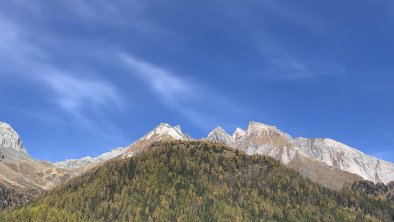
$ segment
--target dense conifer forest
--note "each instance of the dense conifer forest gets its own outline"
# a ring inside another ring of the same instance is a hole
[[[371,196],[379,197],[383,199],[386,199],[394,201],[394,181],[391,182],[386,185],[382,183],[376,183],[376,184],[371,181],[357,181],[351,184],[346,184],[343,189],[347,191],[354,191],[363,193],[368,195]]]
[[[134,157],[123,160],[117,160],[92,170],[81,176],[63,184],[41,196],[34,202],[22,208],[4,211],[0,216],[0,221],[167,221],[361,221],[394,221],[394,203],[383,198],[348,189],[333,191],[315,184],[271,158],[262,156],[250,156],[215,143],[191,141],[155,142],[148,150]]]
[[[31,195],[27,194],[15,191],[15,190],[5,187],[7,186],[0,185],[0,210],[8,208],[10,208],[22,206],[33,200],[35,198]]]

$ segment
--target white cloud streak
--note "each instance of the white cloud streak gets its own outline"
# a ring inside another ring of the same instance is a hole
[[[318,61],[311,58],[306,59],[295,55],[285,48],[276,40],[268,34],[261,31],[258,31],[253,35],[252,40],[253,47],[261,57],[261,58],[266,64],[258,75],[262,77],[266,80],[287,81],[294,81],[318,79],[325,76],[334,77],[338,77],[344,74],[345,72],[344,68],[340,66],[336,61],[331,58],[324,61]]]
[[[46,73],[45,75],[41,75],[42,80],[48,84],[55,92],[57,95],[56,103],[62,108],[70,113],[77,114],[81,112],[81,109],[88,107],[94,107],[101,106],[109,104],[115,104],[116,106],[120,106],[120,99],[116,91],[115,87],[108,83],[101,80],[94,80],[85,78],[75,77],[69,74],[65,74],[60,72],[55,73]]]
[[[123,99],[116,86],[102,79],[93,77],[96,75],[87,75],[77,70],[67,70],[56,65],[56,57],[51,54],[51,46],[59,44],[52,39],[50,45],[43,41],[40,34],[46,34],[44,29],[41,33],[29,31],[29,27],[24,27],[23,24],[10,22],[10,36],[0,37],[12,44],[4,44],[8,52],[3,54],[7,62],[0,61],[0,64],[7,63],[20,74],[23,78],[36,81],[51,92],[45,99],[50,99],[60,108],[66,112],[71,114],[87,126],[95,126],[89,119],[88,111],[92,110],[100,115],[100,109],[113,105],[121,107]],[[233,111],[238,109],[219,95],[192,81],[181,77],[168,70],[132,56],[126,53],[111,50],[111,47],[103,47],[93,47],[98,50],[99,54],[105,51],[105,60],[122,67],[127,66],[135,76],[144,81],[164,104],[180,113],[197,126],[203,129],[210,128],[212,123],[212,114],[207,109],[216,110],[224,107],[229,108]],[[71,21],[77,20],[84,25],[115,25],[119,26],[126,25],[150,37],[166,36],[175,37],[167,30],[149,23],[149,19],[144,19],[143,6],[130,13],[122,8],[122,4],[117,4],[109,9],[105,8],[106,2],[102,1],[89,8],[87,4],[75,0],[64,4],[64,8],[68,13],[72,10],[75,17]],[[127,16],[118,14],[119,9],[124,13],[128,12]],[[113,58],[119,58],[120,55],[121,62]],[[40,40],[39,44],[33,40]],[[96,50],[93,56],[97,56]],[[55,47],[55,51],[60,49]],[[112,21],[107,24],[106,21]],[[0,18],[0,22],[4,19]]]
[[[40,49],[25,38],[29,35],[24,32],[22,28],[18,25],[0,16],[0,28],[1,32],[0,39],[0,57],[2,61],[1,63],[5,66],[9,65],[22,64],[25,60],[29,60],[33,59],[33,57],[37,58],[44,57],[45,53]]]
[[[161,98],[166,104],[175,107],[179,105],[181,98],[193,96],[196,87],[192,84],[184,79],[178,77],[166,70],[147,63],[132,56],[128,55],[124,53],[120,53],[121,58],[133,71],[133,73],[146,82]]]
[[[270,21],[283,23],[309,32],[308,34],[316,34],[333,35],[337,31],[331,27],[329,22],[316,15],[312,12],[298,7],[290,7],[289,5],[277,0],[267,0],[265,1],[252,1],[253,4],[230,3],[226,4],[224,13],[229,13],[229,19],[233,19],[233,22],[246,31],[243,34],[249,38],[250,49],[256,52],[261,61],[258,68],[251,72],[243,75],[254,78],[266,81],[302,81],[317,80],[322,77],[337,77],[344,74],[345,70],[335,59],[332,55],[328,55],[320,61],[318,56],[306,56],[296,52],[286,47],[281,41],[281,34],[272,28]]]
[[[0,64],[3,68],[0,71],[0,80],[9,78],[5,75],[10,69],[12,74],[16,76],[23,81],[31,81],[40,84],[41,89],[48,89],[50,93],[42,99],[51,101],[55,104],[62,110],[72,115],[81,126],[93,131],[98,132],[94,124],[86,114],[85,110],[101,115],[100,110],[106,106],[121,108],[121,97],[115,86],[104,80],[90,76],[85,75],[77,71],[70,71],[62,69],[53,64],[48,63],[51,59],[51,54],[31,41],[33,34],[25,32],[22,25],[11,21],[0,16],[0,27],[4,33],[0,38]]]
[[[261,3],[272,13],[284,19],[290,23],[307,28],[311,31],[315,32],[329,34],[327,33],[332,32],[333,28],[329,26],[327,22],[321,20],[315,15],[311,14],[311,12],[303,11],[299,11],[293,7],[284,4],[279,1],[275,0],[266,0]]]
[[[159,39],[166,38],[177,38],[176,34],[165,27],[156,25],[150,21],[146,13],[151,3],[147,1],[129,0],[108,1],[104,0],[85,1],[77,0],[63,1],[65,9],[76,17],[72,18],[89,26],[93,25],[103,25],[110,26],[127,27],[127,29],[133,29],[141,35],[143,35],[147,38]]]
[[[239,113],[244,111],[230,103],[226,99],[215,93],[190,80],[178,76],[172,72],[132,56],[124,52],[120,52],[119,56],[124,63],[134,76],[136,76],[145,82],[152,90],[156,95],[164,104],[180,113],[195,125],[202,129],[210,129],[215,120],[208,110],[211,109],[218,111],[224,109],[229,110],[233,113]],[[197,107],[205,107],[204,109],[200,109]]]

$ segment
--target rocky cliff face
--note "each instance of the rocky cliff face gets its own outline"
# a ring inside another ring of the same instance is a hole
[[[392,163],[369,156],[356,149],[331,139],[314,139],[298,138],[292,142],[294,142],[294,146],[298,147],[305,155],[311,158],[325,163],[330,166],[340,170],[349,172],[361,176],[363,179],[375,182],[388,183],[394,180],[394,164]]]
[[[6,123],[0,122],[0,151],[6,152],[5,151],[9,152],[9,154],[13,154],[13,156],[28,156],[27,150],[25,148],[18,134],[10,125]]]
[[[363,179],[377,182],[388,183],[394,179],[394,164],[367,155],[357,150],[346,145],[331,139],[297,138],[295,139],[275,127],[256,122],[250,122],[247,131],[237,129],[232,136],[228,135],[222,128],[217,128],[208,135],[207,139],[211,141],[221,142],[236,149],[242,150],[249,154],[267,155],[279,160],[283,163],[316,181],[332,176],[332,185],[328,180],[326,185],[338,187],[347,182],[359,179]]]

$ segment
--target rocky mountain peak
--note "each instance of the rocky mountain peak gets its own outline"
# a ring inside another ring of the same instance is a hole
[[[232,142],[232,137],[221,127],[217,127],[212,131],[210,132],[207,138],[207,140],[216,142],[220,142],[224,144],[228,144]]]
[[[189,136],[183,133],[179,125],[173,126],[167,123],[161,123],[148,133],[138,140],[126,147],[121,147],[117,148],[93,158],[89,156],[79,159],[71,159],[59,162],[53,163],[58,167],[64,168],[69,170],[84,169],[88,169],[96,164],[104,162],[113,158],[120,157],[124,158],[133,156],[134,155],[150,145],[153,142],[167,140],[185,140],[190,139]]]
[[[188,137],[184,134],[183,134],[179,125],[175,126],[172,126],[166,123],[160,123],[160,124],[146,135],[143,138],[148,140],[154,136],[168,136],[178,140],[186,139]]]
[[[248,130],[258,129],[262,129],[266,130],[271,129],[276,129],[276,127],[274,126],[269,125],[262,123],[254,121],[250,121],[248,125]]]
[[[171,126],[170,124],[164,123],[160,123],[159,125],[147,134],[138,140],[131,144],[125,148],[125,152],[121,155],[123,157],[121,158],[126,158],[131,157],[138,153],[143,151],[148,148],[153,142],[173,140],[191,140],[191,137],[181,131],[181,129],[179,125],[175,126]]]
[[[23,144],[18,134],[9,124],[2,122],[0,122],[0,149],[3,150],[3,149],[9,151],[13,153],[15,152],[23,154],[28,155],[27,151],[23,145]]]
[[[319,170],[314,173],[309,169],[314,169],[312,165],[314,165],[318,168],[324,166],[325,170],[333,169],[348,173],[345,177],[350,177],[354,179],[354,175],[364,179],[379,182],[387,183],[394,180],[394,164],[369,156],[358,150],[329,138],[298,138],[294,139],[288,134],[283,132],[276,127],[253,121],[250,121],[246,131],[239,128],[236,129],[232,136],[228,135],[225,130],[219,127],[214,130],[208,135],[207,140],[219,142],[234,148],[242,150],[249,154],[267,155],[279,160],[283,163],[298,170],[311,178],[324,175]],[[334,180],[333,184],[337,185]]]
[[[287,140],[292,140],[292,137],[289,135],[285,133],[280,130],[275,126],[265,124],[253,121],[250,121],[248,127],[247,133],[250,134],[255,134],[259,136],[264,135],[269,136],[267,135],[277,134]]]
[[[236,129],[233,134],[232,137],[233,141],[237,141],[241,139],[246,133],[243,129],[239,128],[236,128]]]

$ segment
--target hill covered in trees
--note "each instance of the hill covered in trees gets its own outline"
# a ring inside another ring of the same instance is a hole
[[[391,182],[386,185],[382,183],[376,183],[376,184],[370,181],[357,181],[351,184],[346,184],[343,189],[347,191],[351,191],[360,192],[368,195],[371,196],[377,197],[394,201],[394,181]]]
[[[196,221],[357,221],[392,221],[394,217],[394,205],[392,201],[368,196],[361,192],[349,191],[333,191],[315,184],[271,158],[257,155],[249,156],[216,143],[189,141],[155,142],[149,150],[129,159],[113,161],[59,186],[40,197],[34,202],[22,208],[0,213],[0,221]]]
[[[19,192],[0,184],[0,210],[2,210],[8,208],[23,206],[34,199],[34,196],[28,194]]]

